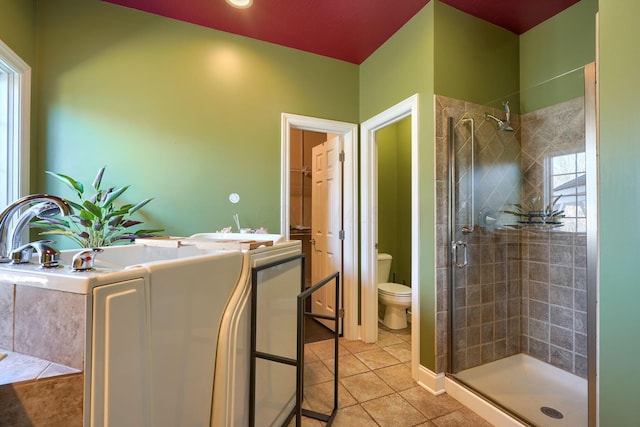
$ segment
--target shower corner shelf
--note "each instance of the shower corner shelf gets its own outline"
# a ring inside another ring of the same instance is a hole
[[[532,231],[550,231],[553,229],[563,226],[563,223],[559,222],[549,222],[527,221],[518,221],[518,224],[505,224],[505,226],[511,228],[519,230]]]

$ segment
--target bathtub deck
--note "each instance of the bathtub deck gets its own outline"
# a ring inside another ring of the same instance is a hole
[[[588,422],[587,401],[587,381],[581,378],[524,354],[518,354],[513,356],[460,372],[457,377],[469,385],[538,426],[552,427],[559,426],[586,426]],[[560,411],[563,415],[563,419],[556,419],[543,414],[540,407],[549,407]]]

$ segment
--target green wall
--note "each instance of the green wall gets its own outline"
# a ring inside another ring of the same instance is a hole
[[[598,9],[598,0],[581,0],[581,1],[557,15],[533,28],[520,36],[520,58],[521,112],[525,113],[576,98],[584,94],[584,83],[582,66],[595,61],[595,16]]]
[[[469,15],[438,1],[434,0],[436,8],[435,31],[436,36],[435,51],[435,92],[440,95],[475,103],[501,107],[497,99],[519,91],[518,61],[519,51],[519,37],[512,32]],[[512,102],[515,111],[517,111],[517,102]]]
[[[640,241],[640,228],[636,227],[640,203],[640,87],[637,83],[640,61],[637,42],[640,38],[640,29],[637,18],[640,14],[640,2],[624,0],[600,1],[599,21],[600,25],[599,77],[600,89],[600,177],[600,218],[600,276],[599,315],[600,333],[599,337],[600,419],[600,426],[638,426],[638,397],[640,393],[640,311],[638,307],[640,300],[640,251],[637,246]]]
[[[35,39],[36,35],[36,0],[0,0],[0,39],[14,51],[24,61],[33,68],[35,67],[36,49]]]
[[[104,183],[114,185],[132,184],[125,201],[134,202],[150,196],[157,198],[143,210],[145,226],[163,227],[168,235],[187,235],[197,232],[218,230],[234,224],[232,214],[238,213],[243,226],[254,227],[263,226],[274,232],[280,232],[280,135],[281,113],[286,112],[350,122],[358,122],[358,67],[352,64],[189,24],[95,0],[39,1],[37,12],[37,34],[40,96],[38,106],[41,161],[32,173],[40,189],[69,196],[67,190],[43,175],[45,170],[60,172],[90,183],[99,167],[107,165]],[[232,205],[227,198],[234,191],[242,197],[237,205]]]
[[[391,273],[391,281],[411,285],[411,118],[408,117],[376,132],[376,140],[378,152],[378,252],[390,253],[393,257]]]
[[[435,264],[434,241],[435,237],[434,180],[434,77],[433,69],[434,47],[434,1],[431,1],[417,14],[364,62],[360,66],[360,94],[359,101],[361,122],[369,119],[415,94],[418,94],[418,147],[420,214],[420,223],[419,230],[413,232],[419,239],[420,282],[412,286],[420,286],[420,363],[435,372]]]
[[[398,200],[398,208],[397,231],[398,241],[395,267],[397,282],[411,285],[411,206],[412,199],[411,187],[411,165],[412,155],[411,150],[412,146],[411,141],[411,118],[407,117],[396,124],[397,129],[398,147],[397,153],[398,167],[397,176],[398,184],[397,188]]]
[[[38,130],[37,125],[37,112],[35,106],[38,98],[37,93],[36,28],[36,0],[0,0],[0,39],[26,63],[31,67],[31,76],[32,82],[31,99],[30,152],[30,170],[37,169],[39,152],[37,141]],[[34,182],[29,182],[32,190],[36,188]]]
[[[397,240],[398,196],[397,192],[398,182],[398,164],[397,151],[398,147],[397,130],[397,124],[392,124],[376,132],[375,137],[378,155],[378,253],[390,253],[397,261],[397,250],[398,238]],[[392,262],[391,278],[393,278],[395,264]],[[387,281],[389,278],[377,278],[381,281]]]

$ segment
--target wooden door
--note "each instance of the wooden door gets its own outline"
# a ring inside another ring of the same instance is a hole
[[[312,264],[311,275],[313,285],[336,271],[342,272],[342,185],[342,142],[340,136],[333,136],[323,143],[312,148],[312,234]],[[335,302],[335,282],[332,282],[313,294],[311,312],[331,316],[336,316],[341,303],[341,296]],[[320,320],[324,325],[333,330],[334,322],[330,320]]]

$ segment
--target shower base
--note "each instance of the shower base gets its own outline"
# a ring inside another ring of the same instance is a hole
[[[494,362],[459,372],[455,377],[467,385],[517,414],[522,418],[536,426],[552,427],[559,426],[588,426],[587,404],[588,400],[586,380],[524,354],[518,354]],[[453,396],[464,403],[463,397]]]

